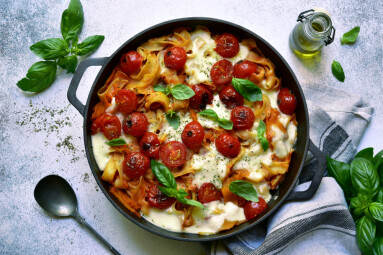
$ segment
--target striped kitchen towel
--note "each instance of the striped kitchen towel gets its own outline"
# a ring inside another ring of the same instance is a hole
[[[360,254],[355,237],[355,225],[346,203],[342,190],[332,177],[324,177],[318,190],[311,200],[303,202],[286,202],[265,222],[236,236],[218,241],[201,243],[207,253],[217,255],[236,254],[240,255],[279,254]],[[310,138],[319,149],[332,158],[342,161],[349,161],[356,153],[356,146],[359,142],[373,113],[373,109],[359,97],[322,85],[310,84],[303,86],[309,111],[310,125]],[[309,152],[303,170],[300,176],[298,184],[294,189],[298,191],[307,189],[316,169],[317,159]]]

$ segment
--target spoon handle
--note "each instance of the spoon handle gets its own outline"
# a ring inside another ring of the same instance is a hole
[[[112,253],[117,255],[121,255],[117,250],[102,237],[96,230],[87,223],[83,217],[78,214],[78,212],[75,212],[73,215],[74,218],[80,223],[93,233],[96,236],[109,248]]]

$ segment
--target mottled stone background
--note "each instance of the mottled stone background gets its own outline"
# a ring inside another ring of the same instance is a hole
[[[28,69],[38,58],[29,50],[29,46],[40,40],[60,36],[60,21],[62,11],[67,8],[70,0],[60,1],[0,0],[0,134],[0,153],[0,254],[110,254],[87,230],[71,219],[55,219],[43,212],[34,200],[33,191],[36,184],[42,177],[53,173],[61,175],[72,184],[78,196],[80,214],[120,251],[125,254],[199,254],[204,253],[198,244],[181,242],[164,239],[139,228],[121,215],[107,200],[98,188],[89,168],[84,152],[82,129],[83,118],[69,103],[66,96],[68,86],[72,76],[61,71],[52,87],[37,95],[24,94],[16,86],[17,81],[24,77]],[[375,116],[358,148],[372,146],[379,150],[383,148],[382,45],[383,2],[374,0],[368,1],[357,0],[349,1],[336,0],[306,1],[297,5],[298,1],[233,1],[222,0],[206,1],[121,1],[101,0],[83,1],[85,21],[80,40],[90,35],[99,34],[105,35],[106,39],[100,48],[92,57],[110,56],[121,44],[138,32],[150,26],[169,19],[191,16],[203,16],[224,19],[246,27],[268,40],[287,60],[295,72],[302,85],[309,83],[325,84],[365,97],[375,108]],[[333,23],[337,30],[335,41],[312,61],[301,61],[288,49],[288,37],[300,12],[316,6],[322,6],[331,12]],[[81,84],[78,94],[81,100],[85,100],[93,80],[99,68],[94,67],[88,70]],[[340,46],[340,35],[357,25],[361,27],[359,38],[354,45]],[[331,64],[334,59],[342,63],[346,76],[345,83],[338,82],[331,74]]]

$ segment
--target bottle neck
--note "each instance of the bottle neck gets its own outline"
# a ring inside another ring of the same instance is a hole
[[[317,40],[326,39],[329,34],[331,33],[332,23],[330,18],[327,14],[319,12],[312,14],[307,20],[304,21],[304,29],[306,34],[313,39]]]

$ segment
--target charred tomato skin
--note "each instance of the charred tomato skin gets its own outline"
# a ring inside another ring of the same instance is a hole
[[[129,51],[122,56],[120,60],[120,65],[121,69],[124,73],[129,74],[135,73],[140,69],[143,60],[141,55],[136,51]]]
[[[141,139],[139,144],[140,146],[141,152],[150,158],[157,159],[159,158],[160,142],[157,135],[154,133],[150,132],[146,132],[144,136]]]
[[[240,130],[251,129],[254,124],[255,118],[254,112],[249,108],[245,106],[238,106],[232,110],[230,119],[233,123],[234,130],[235,129]]]
[[[198,190],[198,201],[199,201],[203,204],[218,200],[221,200],[223,197],[221,190],[218,189],[214,184],[210,183],[203,183]]]
[[[125,155],[123,163],[123,170],[126,175],[130,178],[133,179],[141,176],[144,175],[149,168],[150,164],[150,159],[146,156],[143,154],[139,152],[132,152],[126,155]]]
[[[201,124],[197,121],[192,121],[186,125],[181,135],[182,141],[186,146],[187,148],[192,149],[198,149],[201,145],[204,139],[205,133],[203,128]]]
[[[237,156],[239,153],[241,149],[241,145],[238,139],[227,133],[223,133],[217,137],[215,141],[215,145],[218,151],[224,156],[229,158],[233,158]]]
[[[146,199],[147,201],[151,207],[155,207],[163,210],[169,208],[176,200],[175,198],[166,196],[165,194],[160,191],[157,184],[154,184],[150,186],[148,192],[147,190]]]
[[[198,85],[194,85],[190,88],[195,92],[195,95],[189,99],[189,106],[194,109],[198,111],[206,109],[206,105],[212,103],[213,99],[213,94],[205,85],[199,84]]]
[[[91,135],[97,133],[99,129],[109,141],[110,140],[117,138],[121,136],[121,123],[117,117],[116,116],[112,116],[108,114],[104,114],[99,117],[93,121],[91,128]]]
[[[238,93],[234,88],[233,86],[229,85],[227,86],[226,86],[220,91],[219,96],[219,97],[222,102],[226,107],[226,108],[231,109],[235,108],[235,107],[243,105],[244,101],[244,100],[243,96]]]
[[[138,112],[133,112],[125,118],[123,124],[122,128],[125,133],[136,137],[140,137],[144,135],[147,131],[149,123],[147,118],[145,114]]]
[[[183,69],[187,59],[187,54],[184,48],[180,47],[172,47],[165,52],[164,57],[164,62],[166,67],[172,69],[179,70]]]

